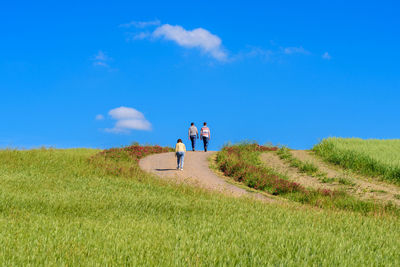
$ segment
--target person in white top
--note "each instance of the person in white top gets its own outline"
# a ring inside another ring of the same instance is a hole
[[[211,137],[210,130],[207,126],[207,124],[208,123],[204,122],[204,126],[201,128],[200,139],[204,140],[203,141],[204,147],[204,151],[207,152],[208,144]]]

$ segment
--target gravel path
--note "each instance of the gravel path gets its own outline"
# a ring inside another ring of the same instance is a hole
[[[188,151],[185,156],[184,165],[184,170],[182,171],[176,169],[177,164],[175,154],[174,152],[156,154],[148,156],[139,161],[139,165],[142,169],[148,172],[153,173],[163,178],[191,184],[210,190],[212,190],[231,195],[238,196],[245,196],[243,195],[253,196],[258,199],[272,200],[263,195],[252,193],[228,183],[226,181],[215,174],[209,169],[209,164],[208,159],[214,152],[213,151],[207,152],[196,152]]]

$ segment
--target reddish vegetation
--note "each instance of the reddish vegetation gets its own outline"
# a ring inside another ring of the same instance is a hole
[[[292,182],[282,178],[282,177],[261,165],[254,164],[254,162],[248,160],[249,153],[271,151],[277,151],[278,147],[270,147],[253,144],[244,146],[231,146],[223,148],[218,159],[220,169],[224,172],[225,175],[233,178],[237,181],[242,182],[251,187],[256,189],[268,191],[275,195],[293,192],[301,192],[307,195],[311,192],[296,182]],[[149,155],[159,153],[170,152],[174,150],[170,147],[133,145],[128,147],[106,149],[92,157],[90,161],[106,170],[107,173],[114,175],[126,175],[137,174],[140,170],[137,163],[142,158]],[[333,196],[335,192],[321,188],[317,193],[326,196]],[[127,164],[120,164],[124,162]],[[223,157],[220,155],[226,155]]]
[[[108,149],[103,151],[98,154],[99,156],[103,156],[106,158],[119,158],[128,156],[132,159],[136,161],[138,161],[142,158],[149,155],[159,153],[169,152],[173,151],[172,148],[166,147],[162,147],[157,145],[153,146],[149,146],[131,145],[133,146],[129,146],[121,148],[114,148]]]
[[[276,147],[270,147],[253,144],[252,145],[240,146],[232,146],[223,148],[221,155],[225,153],[224,157],[219,156],[219,166],[225,175],[233,178],[237,181],[244,183],[250,187],[261,190],[266,190],[276,195],[289,192],[306,191],[300,184],[283,179],[277,174],[259,164],[255,164],[249,160],[247,158],[251,152],[275,151],[279,149]]]
[[[107,149],[93,156],[90,160],[91,163],[96,165],[106,170],[107,174],[118,175],[122,175],[133,176],[133,174],[136,174],[141,171],[138,165],[139,160],[144,157],[153,154],[159,153],[170,152],[174,150],[169,147],[162,147],[157,145],[153,146],[147,146],[134,145],[121,148],[115,148]],[[123,161],[126,164],[122,164]]]
[[[257,151],[263,152],[268,151],[276,151],[280,148],[276,147],[272,147],[264,146],[256,144],[251,144],[253,145],[248,145],[246,146],[246,150]],[[235,146],[234,146],[223,147],[223,151],[225,151],[229,154],[233,154],[234,153],[238,154],[243,147]]]
[[[314,190],[307,189],[298,183],[290,181],[259,163],[258,160],[258,152],[273,151],[278,151],[277,147],[262,146],[257,144],[250,144],[248,145],[242,145],[225,147],[219,154],[217,159],[220,170],[227,176],[234,178],[237,181],[242,182],[248,186],[257,189],[267,191],[275,195],[290,193],[295,192],[299,192],[305,195],[316,194],[324,196],[335,196],[338,192],[326,189]]]

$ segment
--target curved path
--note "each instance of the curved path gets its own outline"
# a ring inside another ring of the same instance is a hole
[[[176,169],[177,164],[175,154],[174,152],[156,154],[148,156],[140,160],[139,165],[142,169],[148,172],[153,173],[163,178],[172,179],[178,182],[183,182],[191,184],[207,189],[229,194],[231,195],[238,196],[251,195],[257,198],[271,200],[263,195],[252,193],[228,183],[223,179],[219,177],[210,170],[208,159],[214,152],[196,152],[188,151],[185,156],[184,163],[184,170],[182,171]]]

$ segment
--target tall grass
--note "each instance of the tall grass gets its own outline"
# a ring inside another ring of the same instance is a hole
[[[264,191],[290,199],[298,202],[324,208],[349,210],[368,214],[385,213],[400,216],[400,211],[397,207],[390,203],[386,204],[377,203],[370,201],[362,200],[350,195],[344,191],[321,189],[306,188],[298,183],[291,181],[284,175],[277,173],[273,170],[263,165],[260,159],[260,153],[266,151],[278,151],[281,156],[289,159],[293,158],[287,150],[279,150],[276,148],[261,146],[257,144],[246,143],[238,145],[226,146],[218,153],[216,158],[219,169],[227,176],[231,177],[237,181],[241,182],[250,187]],[[300,167],[304,168],[304,172],[310,169],[307,165],[298,160],[291,160],[299,163]],[[311,169],[313,170],[318,171],[317,167]]]
[[[140,171],[129,171],[129,166],[138,166],[134,158],[106,157],[98,151],[85,149],[57,150],[14,151],[8,150],[0,151],[0,266],[170,266],[285,265],[289,266],[308,265],[332,266],[349,265],[398,266],[400,262],[400,225],[397,219],[389,217],[367,217],[352,213],[324,211],[278,204],[267,204],[245,199],[238,199],[210,193],[201,190],[160,181]],[[112,170],[119,166],[124,169],[120,174]],[[127,152],[117,150],[116,154]]]
[[[369,139],[365,140],[357,138],[328,138],[323,140],[312,149],[320,156],[327,161],[345,168],[350,169],[365,175],[375,176],[379,176],[385,179],[393,182],[400,183],[400,139],[390,140]]]
[[[234,178],[237,182],[242,182],[249,187],[269,192],[270,193],[276,195],[294,192],[304,191],[305,189],[297,183],[289,181],[287,177],[278,173],[271,169],[264,166],[263,165],[259,158],[261,152],[266,151],[275,151],[279,148],[261,146],[257,144],[249,144],[246,143],[242,144],[230,146],[225,146],[217,155],[216,160],[219,168],[225,175]]]
[[[321,172],[316,165],[311,162],[304,162],[294,157],[293,156],[290,152],[288,148],[284,147],[283,147],[278,150],[277,151],[278,156],[282,159],[288,162],[289,162],[290,166],[297,168],[300,172],[305,173],[312,176],[326,176],[326,174]]]

